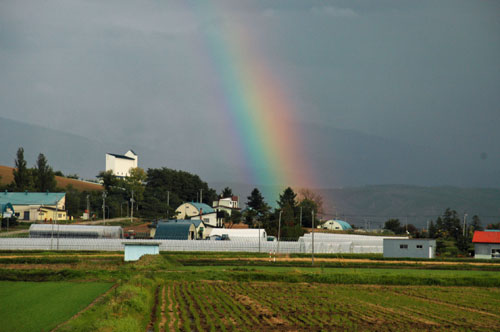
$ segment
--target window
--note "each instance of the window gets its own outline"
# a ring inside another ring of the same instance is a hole
[[[416,245],[417,250],[418,249],[422,249],[423,247],[423,245]]]
[[[406,244],[401,244],[400,247],[400,249],[408,249],[408,245]]]

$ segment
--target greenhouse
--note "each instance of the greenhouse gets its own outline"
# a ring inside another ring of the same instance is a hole
[[[123,238],[123,229],[119,226],[104,226],[82,225],[70,225],[48,224],[32,224],[29,229],[29,234],[30,238],[49,238],[53,237],[64,238],[93,238],[116,239]]]

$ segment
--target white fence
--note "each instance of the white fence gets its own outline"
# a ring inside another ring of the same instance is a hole
[[[207,251],[246,252],[261,252],[265,253],[270,251],[282,253],[311,253],[312,247],[312,241],[302,238],[297,241],[284,241],[276,242],[260,241],[253,239],[247,239],[224,241],[188,240],[135,240],[113,239],[93,239],[71,238],[0,238],[0,250],[77,250],[100,251],[123,251],[124,247],[123,242],[141,242],[152,241],[160,244],[160,251]],[[380,245],[371,241],[364,243],[360,240],[352,241],[343,240],[339,241],[320,239],[315,239],[314,248],[314,253],[383,253],[383,238]]]

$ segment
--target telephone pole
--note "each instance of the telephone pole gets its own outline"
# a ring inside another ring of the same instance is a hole
[[[314,265],[314,211],[312,211],[312,265]]]
[[[103,191],[102,195],[103,201],[102,209],[103,211],[103,222],[105,226],[105,203],[106,195],[107,197],[106,191]]]
[[[133,218],[134,202],[134,192],[135,191],[131,190],[131,200],[130,198],[131,204],[131,215],[130,219],[131,223],[133,222]]]
[[[463,232],[463,236],[465,237],[466,221],[466,219],[468,215],[467,213],[464,213],[464,221]]]
[[[170,207],[169,202],[169,198],[170,194],[169,196],[170,192],[168,190],[167,193],[167,220],[169,220],[169,211]]]
[[[279,212],[279,217],[278,234],[278,239],[277,250],[277,254],[279,254],[280,242],[280,233],[281,223],[281,219],[282,211]]]

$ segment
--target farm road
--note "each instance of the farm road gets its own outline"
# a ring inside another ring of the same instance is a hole
[[[376,263],[397,264],[420,265],[465,265],[488,266],[498,266],[498,263],[474,262],[458,262],[436,261],[423,261],[385,260],[358,259],[356,258],[351,259],[347,258],[318,258],[314,257],[315,262],[333,262],[356,263]],[[277,256],[275,261],[284,262],[309,262],[312,260],[309,258],[299,258],[281,257]],[[259,257],[240,257],[236,260],[247,261],[269,261],[269,258]],[[235,258],[213,258],[213,260],[235,260]]]

